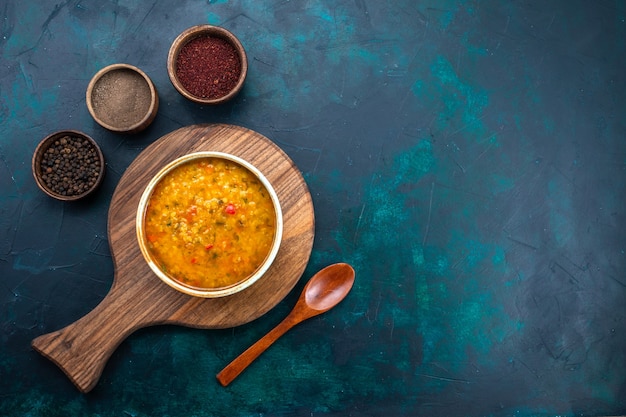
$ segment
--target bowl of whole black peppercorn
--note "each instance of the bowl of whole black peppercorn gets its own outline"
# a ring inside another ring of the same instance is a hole
[[[32,160],[32,171],[38,187],[49,196],[62,201],[71,201],[83,198],[95,191],[102,182],[105,171],[105,161],[101,150],[95,141],[89,136],[82,132],[71,130],[54,132],[42,140],[35,150]]]

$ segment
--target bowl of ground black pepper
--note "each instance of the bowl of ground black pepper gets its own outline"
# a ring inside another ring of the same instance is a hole
[[[92,77],[86,92],[86,102],[89,112],[98,124],[109,130],[120,133],[137,133],[148,127],[154,119],[158,110],[159,100],[157,91],[152,81],[140,68],[124,63],[118,63],[102,68]]]
[[[181,95],[190,100],[200,104],[211,105],[221,104],[230,100],[239,93],[243,86],[247,73],[248,66],[246,53],[243,46],[236,36],[226,29],[221,27],[209,25],[199,25],[186,29],[175,39],[170,48],[167,63],[168,74],[172,84]]]
[[[77,200],[86,197],[95,191],[102,182],[105,171],[105,163],[103,154],[96,142],[90,137],[84,133],[72,130],[66,130],[53,133],[42,140],[36,148],[32,160],[32,171],[37,185],[45,194],[58,200],[67,201]]]

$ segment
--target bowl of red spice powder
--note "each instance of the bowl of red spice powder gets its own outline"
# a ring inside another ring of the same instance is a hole
[[[175,39],[170,48],[167,63],[168,75],[173,85],[179,93],[188,99],[197,103],[211,105],[219,104],[229,101],[242,89],[247,73],[248,64],[245,50],[238,38],[225,28],[211,25],[198,25],[185,30]]]

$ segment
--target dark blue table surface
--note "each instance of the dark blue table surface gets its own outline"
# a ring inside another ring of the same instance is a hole
[[[391,416],[617,415],[626,413],[626,1],[462,1],[458,0],[336,1],[41,1],[8,1],[0,4],[0,407],[0,416]],[[116,349],[94,391],[82,395],[56,366],[30,349],[31,339],[70,324],[94,308],[107,294],[114,275],[107,237],[107,215],[111,196],[126,168],[143,149],[165,134],[189,124],[216,122],[239,125],[258,131],[279,145],[301,170],[314,200],[316,223],[314,247],[307,269],[293,292],[275,308],[254,322],[228,330],[202,330],[163,325],[137,331]],[[170,84],[165,67],[169,45],[183,29],[202,22],[224,26],[241,38],[251,62],[245,88],[233,102],[220,107],[203,107],[184,100]],[[96,139],[108,160],[105,182],[92,199],[77,203],[55,202],[36,188],[29,165],[35,145],[46,135],[60,129],[80,129]],[[119,62],[140,66],[155,82],[161,102],[156,120],[145,132],[132,136],[107,132],[92,120],[84,103],[88,80],[103,66]],[[339,307],[292,330],[226,389],[217,384],[215,373],[288,314],[306,280],[317,270],[333,262],[350,262],[358,273],[353,291]]]

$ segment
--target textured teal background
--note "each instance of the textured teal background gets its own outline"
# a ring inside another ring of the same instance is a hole
[[[388,416],[392,415],[463,416],[625,415],[626,411],[626,1],[463,1],[459,0],[337,1],[43,1],[4,2],[0,9],[0,416]],[[59,329],[86,314],[106,295],[114,275],[105,231],[109,200],[123,171],[146,146],[168,132],[185,125],[210,122],[231,123],[254,129],[277,143],[299,166],[314,198],[317,234],[309,266],[297,287],[278,307],[254,322],[234,329],[211,331],[162,326],[138,331],[117,348],[95,390],[81,395],[59,369],[29,348],[33,337]],[[232,29],[247,49],[250,66],[245,88],[235,101],[219,108],[201,107],[183,100],[170,85],[165,66],[169,45],[181,30],[204,22]],[[33,149],[46,134],[65,128],[83,130],[99,141],[108,163],[104,185],[92,199],[72,205],[50,200],[36,188],[29,169]],[[83,100],[88,81],[98,69],[120,61],[141,67],[155,81],[162,103],[150,129],[134,137],[107,132],[92,121]],[[308,277],[332,262],[350,262],[358,272],[354,289],[347,299],[335,309],[292,330],[226,389],[216,383],[215,373],[287,315]]]

